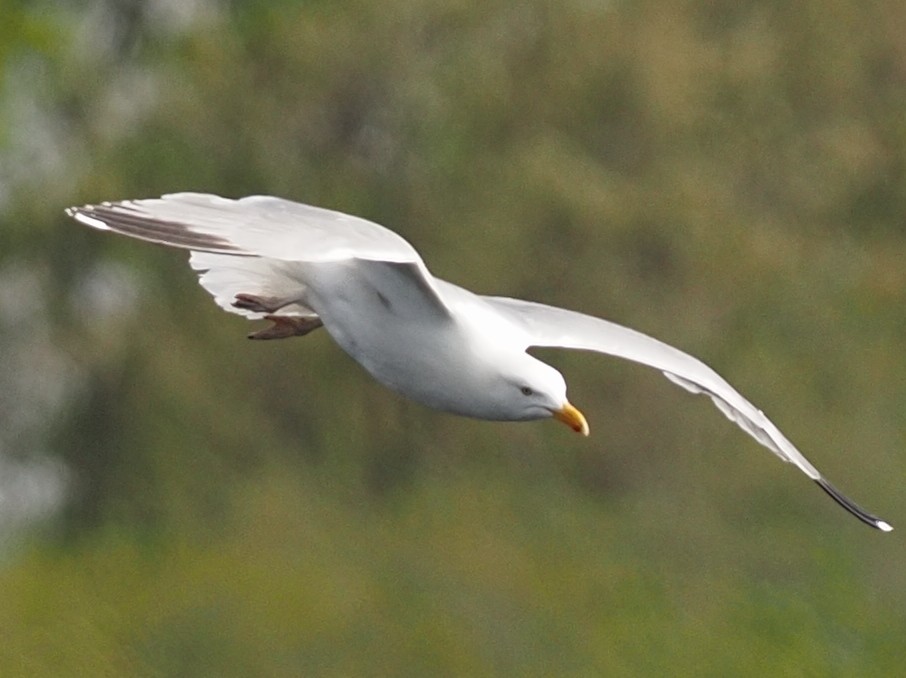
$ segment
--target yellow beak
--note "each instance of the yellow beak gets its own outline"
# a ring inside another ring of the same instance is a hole
[[[569,426],[575,431],[581,433],[585,436],[589,436],[589,426],[583,414],[576,408],[567,402],[560,410],[553,411],[553,417]]]

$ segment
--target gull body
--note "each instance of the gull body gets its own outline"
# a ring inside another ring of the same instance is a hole
[[[565,380],[558,371],[524,352],[528,338],[517,324],[498,314],[477,295],[455,285],[434,279],[436,292],[442,295],[445,307],[438,306],[433,299],[435,291],[412,282],[412,270],[380,262],[333,262],[303,266],[301,270],[308,287],[306,302],[317,313],[328,333],[342,349],[355,358],[375,379],[392,390],[432,408],[474,418],[517,421],[550,417],[568,405]],[[483,341],[488,335],[501,338],[494,342]],[[523,389],[531,389],[531,397],[523,393]]]
[[[719,410],[782,460],[796,466],[845,509],[866,524],[886,532],[893,527],[864,510],[833,487],[768,418],[709,367],[692,356],[647,335],[600,318],[529,301],[479,295],[432,276],[414,248],[400,236],[374,222],[338,212],[269,196],[252,196],[235,200],[207,194],[179,193],[151,199],[110,202],[71,208],[66,213],[85,225],[191,251],[190,263],[199,275],[201,284],[224,310],[273,322],[272,326],[249,336],[260,340],[300,336],[323,326],[336,343],[385,386],[432,408],[481,419],[521,421],[553,417],[588,436],[586,418],[567,400],[565,380],[557,370],[526,353],[529,347],[557,347],[593,351],[631,360],[661,370],[667,378],[689,391],[709,396]]]

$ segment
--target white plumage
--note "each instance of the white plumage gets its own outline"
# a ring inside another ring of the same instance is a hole
[[[537,303],[505,298],[480,296],[432,276],[413,247],[400,236],[375,223],[346,214],[268,196],[254,196],[234,200],[206,194],[180,193],[153,199],[106,203],[69,208],[68,215],[89,226],[191,251],[190,265],[200,274],[200,282],[222,308],[252,318],[270,318],[274,326],[252,337],[277,338],[305,334],[322,325],[338,343],[381,383],[428,406],[467,416],[499,420],[527,420],[554,417],[587,435],[588,427],[583,415],[567,401],[563,376],[525,351],[532,346],[562,347],[606,353],[653,367],[690,392],[708,395],[721,412],[784,461],[792,463],[859,520],[887,532],[892,526],[857,506],[832,486],[767,417],[704,363],[677,349],[641,333],[595,317]]]

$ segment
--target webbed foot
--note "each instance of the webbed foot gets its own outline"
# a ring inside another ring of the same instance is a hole
[[[232,305],[237,308],[260,313],[274,313],[287,304],[286,302],[274,297],[261,297],[249,294],[241,293],[235,295]]]
[[[322,321],[317,317],[307,317],[268,315],[264,317],[273,323],[271,326],[248,335],[249,339],[265,340],[270,339],[279,339],[297,336],[303,336],[322,326]]]

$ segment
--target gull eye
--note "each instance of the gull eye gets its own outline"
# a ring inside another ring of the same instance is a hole
[[[522,394],[526,396],[530,396],[534,395],[534,390],[527,386],[524,386],[520,389]]]

